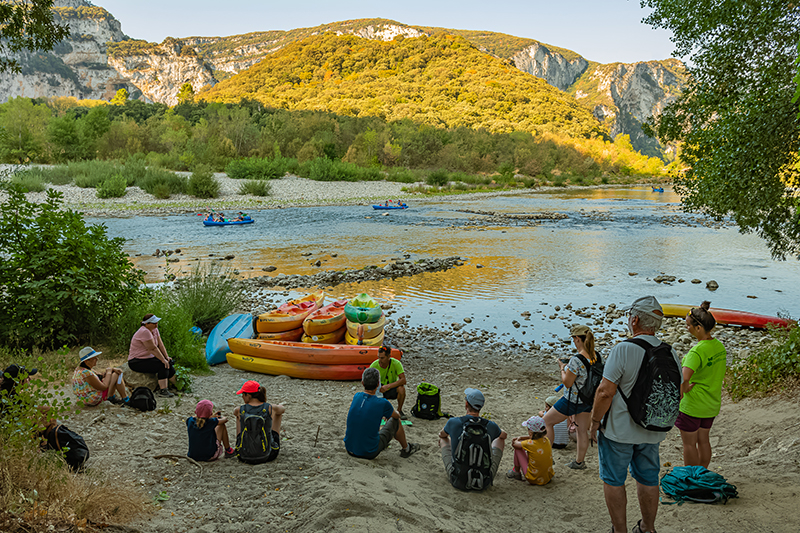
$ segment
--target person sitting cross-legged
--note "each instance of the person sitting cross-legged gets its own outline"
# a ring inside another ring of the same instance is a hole
[[[386,346],[381,346],[378,351],[378,359],[371,364],[371,368],[376,368],[380,374],[380,386],[379,391],[385,399],[396,399],[401,420],[407,420],[406,416],[403,412],[403,407],[406,396],[406,378],[403,366],[399,360],[390,357],[391,349]]]

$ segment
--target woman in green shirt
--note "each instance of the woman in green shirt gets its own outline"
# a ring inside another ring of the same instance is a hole
[[[683,395],[680,406],[680,413],[675,425],[680,430],[683,443],[684,464],[688,466],[692,465],[709,466],[711,455],[710,432],[714,419],[720,413],[722,383],[726,369],[727,355],[724,347],[720,341],[712,337],[711,332],[717,323],[709,310],[710,302],[704,301],[699,308],[693,308],[686,316],[686,328],[699,341],[684,357],[682,363],[683,384],[680,389]]]

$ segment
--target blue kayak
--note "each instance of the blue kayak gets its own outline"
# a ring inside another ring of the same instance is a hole
[[[203,221],[204,226],[217,226],[236,225],[249,224],[254,222],[254,218],[246,217],[242,220],[238,221],[229,221],[219,222],[204,220]]]
[[[206,347],[206,357],[207,361],[210,365],[214,365],[226,362],[226,354],[231,351],[227,342],[229,338],[253,338],[254,334],[253,325],[253,317],[249,314],[235,314],[227,317],[218,323],[211,331],[208,336]]]
[[[391,206],[393,205],[388,206],[382,205],[372,205],[373,209],[378,210],[394,210],[407,209],[409,206],[405,204],[402,204],[398,206]]]

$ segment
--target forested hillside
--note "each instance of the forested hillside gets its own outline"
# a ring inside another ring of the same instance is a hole
[[[246,71],[202,93],[200,98],[211,101],[234,102],[248,97],[271,107],[290,109],[313,109],[330,111],[342,115],[379,117],[388,120],[410,119],[416,122],[452,128],[461,126],[486,129],[491,132],[563,133],[575,137],[601,136],[605,133],[590,112],[542,80],[525,74],[508,64],[479,50],[463,37],[445,34],[415,38],[399,38],[386,42],[330,33],[287,46]]]

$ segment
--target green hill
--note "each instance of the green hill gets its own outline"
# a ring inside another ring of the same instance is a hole
[[[274,108],[322,110],[348,116],[376,116],[390,121],[403,119],[448,128],[463,126],[497,132],[524,131],[534,133],[553,132],[575,137],[604,136],[605,132],[589,111],[569,96],[539,79],[517,70],[513,65],[481,51],[464,37],[443,33],[415,38],[398,38],[388,42],[364,39],[350,35],[327,33],[286,46],[254,66],[200,94],[200,98],[210,101],[229,102],[252,99]]]

